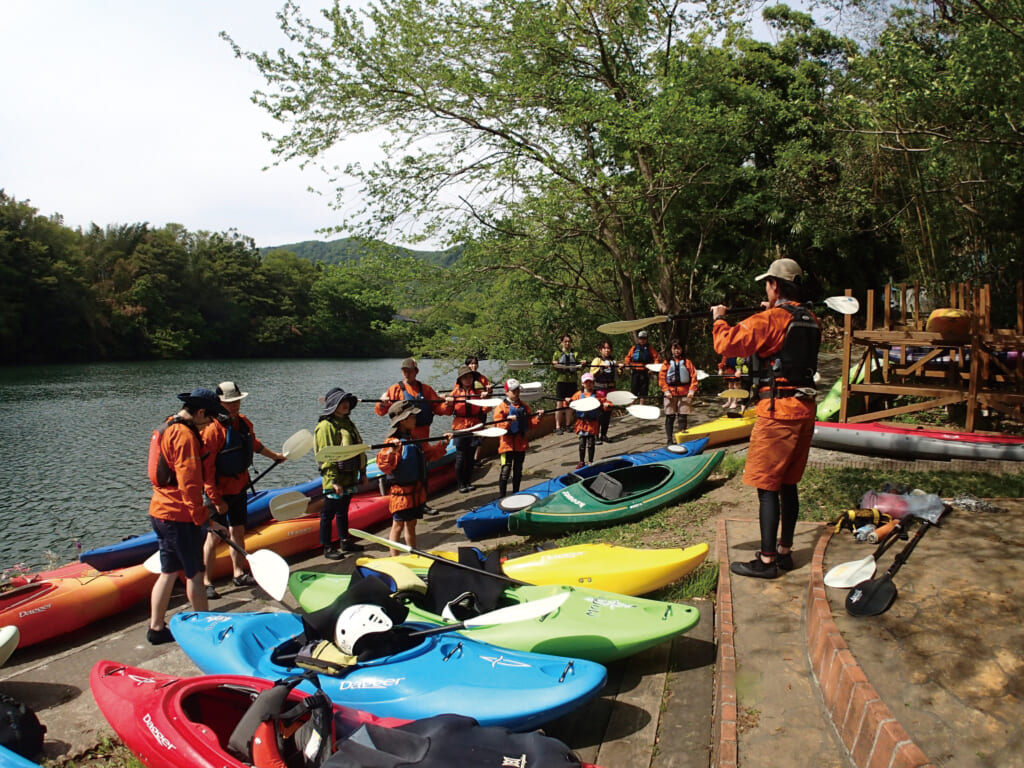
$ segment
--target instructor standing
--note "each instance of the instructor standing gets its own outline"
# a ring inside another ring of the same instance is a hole
[[[757,393],[756,422],[751,435],[743,482],[756,488],[758,493],[761,548],[752,561],[731,563],[730,570],[738,575],[771,579],[777,577],[779,569],[790,570],[794,567],[791,552],[799,510],[798,483],[805,469],[814,427],[815,409],[814,378],[821,335],[819,323],[812,313],[799,302],[802,270],[795,260],[786,258],[773,261],[768,271],[754,279],[765,281],[766,309],[731,327],[724,318],[728,308],[720,304],[712,307],[714,351],[723,356],[753,357],[753,378]]]

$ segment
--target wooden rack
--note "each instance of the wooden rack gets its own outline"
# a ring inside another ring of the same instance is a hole
[[[925,330],[929,312],[920,311],[922,292],[918,283],[908,290],[906,284],[900,284],[897,307],[892,307],[896,286],[890,285],[884,289],[883,318],[876,324],[875,290],[867,291],[865,329],[854,330],[851,315],[844,318],[842,398],[839,421],[857,424],[959,403],[966,404],[966,431],[973,431],[980,409],[995,410],[1020,420],[1024,403],[1024,282],[1018,281],[1016,288],[1016,329],[991,329],[991,293],[989,284],[975,289],[968,283],[949,285],[949,307],[970,312],[970,331],[957,338]],[[872,396],[911,396],[925,399],[898,407],[869,410]],[[863,398],[864,412],[851,416],[849,405],[854,398]],[[1003,361],[997,353],[1016,351],[1016,360]]]

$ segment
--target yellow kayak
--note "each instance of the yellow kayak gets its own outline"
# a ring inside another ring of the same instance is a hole
[[[685,548],[639,549],[601,543],[594,543],[546,550],[507,560],[502,564],[505,575],[530,584],[582,586],[587,588],[633,596],[641,595],[661,588],[687,575],[704,561],[709,551],[708,545],[703,543]],[[427,569],[432,561],[419,555],[401,555],[393,558],[382,558],[396,561],[415,569]],[[437,551],[431,553],[452,560],[457,560],[457,553]],[[357,564],[363,565],[374,558],[359,558]]]
[[[746,410],[738,417],[723,416],[708,422],[695,425],[687,430],[676,432],[674,436],[677,444],[706,436],[709,438],[706,448],[729,442],[748,439],[750,435],[756,420],[755,409],[751,408]]]

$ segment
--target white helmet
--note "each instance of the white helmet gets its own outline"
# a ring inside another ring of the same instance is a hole
[[[335,629],[334,642],[343,653],[350,655],[355,655],[354,648],[357,642],[363,637],[370,634],[387,631],[392,628],[393,623],[383,609],[378,606],[370,604],[356,604],[345,609],[338,618]]]

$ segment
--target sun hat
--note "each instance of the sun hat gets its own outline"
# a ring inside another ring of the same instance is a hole
[[[521,386],[520,381],[514,378],[509,378],[505,383],[504,388],[507,393],[514,390],[519,390]]]
[[[401,400],[392,404],[386,415],[391,418],[388,436],[393,436],[397,430],[397,426],[403,421],[411,415],[419,414],[421,410],[413,400]]]
[[[231,381],[220,382],[217,388],[217,393],[221,402],[235,402],[247,397],[249,393],[241,391],[235,382]]]
[[[477,378],[478,374],[468,365],[462,365],[458,370],[456,379],[457,381],[465,375],[471,375]]]
[[[324,405],[319,415],[323,417],[332,415],[342,401],[348,400],[350,403],[350,409],[355,408],[359,401],[357,397],[352,393],[348,393],[342,388],[335,387],[329,390],[327,394],[318,400]]]
[[[227,413],[221,404],[216,392],[208,388],[199,387],[194,389],[190,392],[178,394],[177,397],[180,401],[190,408],[202,408],[212,414],[226,414]]]
[[[646,330],[640,330],[638,334],[638,338],[647,338],[648,334]]]
[[[410,357],[403,360],[401,364],[401,369],[410,369],[419,370],[417,362],[415,359]]]
[[[795,260],[787,258],[782,258],[772,262],[768,271],[756,277],[755,281],[759,282],[769,277],[785,280],[792,283],[796,278],[802,276],[802,269]]]
[[[581,377],[581,383],[592,382],[596,381],[594,375],[590,372],[584,372]]]

